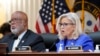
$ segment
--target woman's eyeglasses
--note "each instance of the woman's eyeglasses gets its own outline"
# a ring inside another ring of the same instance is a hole
[[[72,23],[59,23],[60,26],[64,26],[71,25],[76,25]]]

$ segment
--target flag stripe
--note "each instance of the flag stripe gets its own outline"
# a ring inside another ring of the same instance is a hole
[[[45,25],[44,27],[46,31],[46,33],[49,33],[48,25]]]
[[[38,22],[36,22],[36,29],[38,33],[41,33],[40,28]]]
[[[51,22],[47,24],[48,26],[49,32],[53,32],[50,30],[52,29],[52,25]]]
[[[37,28],[37,34],[38,33],[41,33],[46,32],[45,27],[44,29],[44,25],[40,17],[40,15],[37,21],[38,23],[39,24],[35,26],[38,26],[39,25],[38,29],[39,28],[38,30]],[[41,31],[39,32],[38,32],[39,30]]]
[[[100,14],[97,19],[97,21],[95,25],[94,26],[94,32],[99,31],[100,29]]]

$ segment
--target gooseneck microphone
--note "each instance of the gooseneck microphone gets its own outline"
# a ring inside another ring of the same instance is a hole
[[[53,43],[49,49],[49,51],[56,51],[56,43],[60,42],[59,41],[59,38],[57,38]]]

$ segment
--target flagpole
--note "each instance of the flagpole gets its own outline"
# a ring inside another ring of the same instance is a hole
[[[70,0],[64,0],[66,1],[66,5],[67,5],[71,13],[72,11],[73,13],[73,5],[71,5]],[[71,0],[71,2],[72,2],[72,1]]]
[[[55,9],[54,8],[55,0],[52,0],[52,33],[55,33],[55,27],[56,25],[55,26],[56,21],[54,11]]]
[[[82,0],[82,12],[81,17],[82,27],[83,32],[84,30],[84,0]]]

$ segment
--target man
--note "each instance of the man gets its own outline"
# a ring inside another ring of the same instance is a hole
[[[45,49],[45,45],[44,45],[42,37],[40,36],[28,29],[28,19],[27,15],[23,12],[19,11],[17,11],[13,13],[11,17],[11,28],[10,28],[12,33],[14,33],[8,36],[4,36],[6,37],[1,41],[8,44],[8,52],[12,51],[16,51],[15,50],[16,47],[25,46],[30,46],[32,50],[33,51],[37,51],[38,52],[46,50]]]

